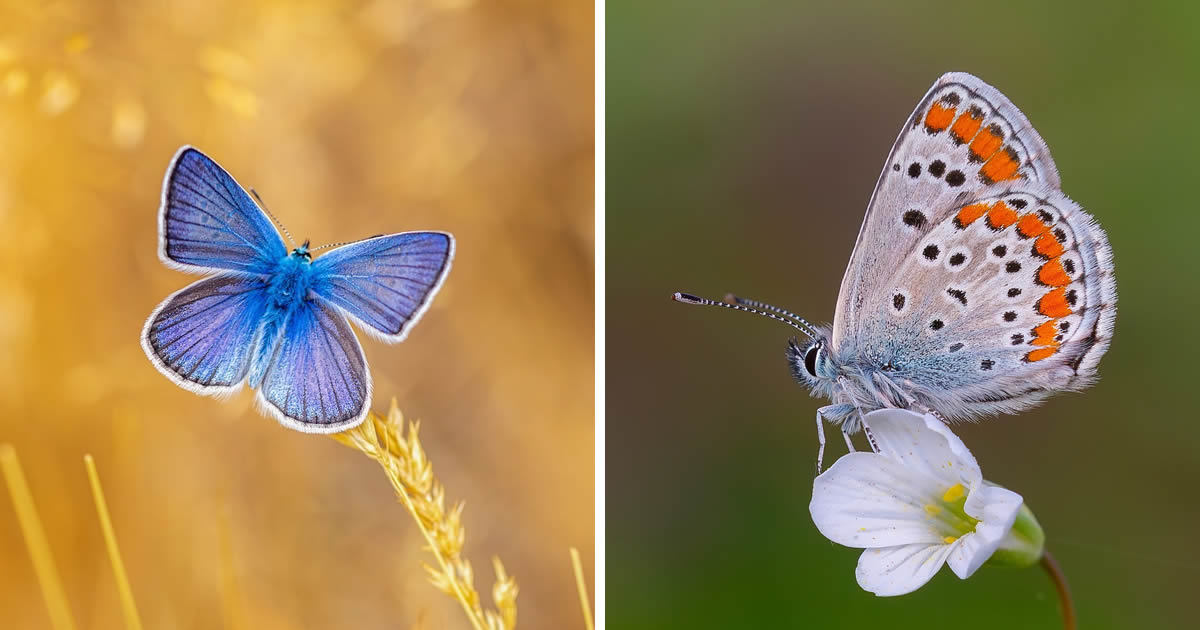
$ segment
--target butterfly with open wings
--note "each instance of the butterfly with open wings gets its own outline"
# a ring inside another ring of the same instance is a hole
[[[165,176],[159,215],[159,257],[169,268],[210,275],[167,297],[145,321],[141,345],[155,367],[179,386],[202,395],[232,394],[245,383],[258,390],[256,401],[286,427],[309,433],[335,433],[363,422],[370,407],[372,383],[364,353],[346,318],[354,319],[366,333],[390,344],[403,340],[431,303],[449,271],[454,252],[454,239],[449,233],[424,231],[382,235],[342,245],[314,260],[307,241],[289,252],[266,214],[224,169],[198,150],[184,146],[173,158]]]

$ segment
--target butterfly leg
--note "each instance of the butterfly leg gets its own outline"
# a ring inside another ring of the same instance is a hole
[[[862,422],[862,427],[864,434],[865,434],[873,452],[878,453],[879,449],[875,438],[871,430],[865,421]]]
[[[843,429],[842,434],[848,448],[848,452],[852,453],[856,451],[849,432]]]
[[[816,466],[818,476],[822,470],[824,449],[826,442],[823,420],[827,420],[836,424],[842,424],[854,411],[854,406],[846,404],[832,404],[818,408],[816,418],[819,446]],[[851,451],[855,450],[851,445]]]
[[[817,432],[819,445],[816,464],[816,472],[819,477],[822,471],[823,456],[826,440],[822,412],[828,407],[822,407],[817,410],[816,417]]]

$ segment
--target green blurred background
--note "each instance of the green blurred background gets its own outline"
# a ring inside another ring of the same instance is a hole
[[[992,480],[1024,494],[1073,585],[1082,628],[1195,628],[1200,512],[1200,428],[1194,409],[1196,274],[1196,156],[1200,6],[1193,4],[944,3],[639,2],[612,0],[607,4],[607,603],[612,628],[711,628],[902,627],[1061,628],[1052,586],[1040,570],[985,569],[964,583],[944,569],[928,586],[909,596],[883,600],[858,589],[853,574],[859,551],[837,546],[820,537],[809,518],[816,400],[790,378],[783,356],[790,330],[765,319],[680,305],[668,299],[678,289],[718,298],[728,290],[790,308],[815,321],[832,321],[838,287],[874,183],[899,129],[930,84],[945,71],[970,71],[1002,90],[1027,114],[1052,148],[1067,193],[1095,215],[1108,232],[1115,254],[1120,300],[1114,344],[1101,364],[1102,381],[1082,394],[1061,394],[1034,411],[956,428]],[[845,448],[834,433],[829,461]]]
[[[79,628],[125,628],[82,462],[83,453],[94,453],[145,628],[246,629],[323,628],[470,628],[457,604],[430,585],[420,563],[432,561],[422,537],[375,462],[324,437],[290,432],[256,411],[249,390],[225,400],[200,397],[177,387],[152,367],[137,342],[145,319],[159,302],[197,277],[168,269],[156,257],[156,218],[164,170],[181,143],[195,144],[256,190],[295,236],[318,245],[404,230],[441,229],[458,237],[453,269],[429,312],[404,343],[389,346],[359,334],[374,377],[375,410],[386,411],[393,395],[409,418],[422,421],[421,439],[451,502],[465,500],[466,556],[475,568],[475,587],[490,606],[494,554],[518,580],[521,627],[561,628],[583,624],[567,548],[577,545],[590,572],[594,537],[594,8],[589,2],[433,0],[193,0],[106,2],[0,0],[0,371],[0,443],[11,442],[21,458]],[[0,628],[48,629],[49,621],[6,488],[0,483]]]

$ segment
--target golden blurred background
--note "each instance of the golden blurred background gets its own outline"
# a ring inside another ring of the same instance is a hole
[[[193,143],[258,192],[291,233],[316,245],[405,230],[446,229],[459,239],[454,269],[425,318],[405,343],[390,347],[360,335],[375,381],[375,409],[385,411],[392,395],[408,417],[422,420],[421,439],[451,500],[465,499],[466,548],[486,603],[493,579],[490,557],[499,556],[520,587],[519,628],[583,627],[567,547],[579,546],[590,577],[594,554],[593,229],[594,8],[586,2],[334,1],[0,2],[0,431],[19,453],[77,624],[89,628],[125,627],[81,459],[94,454],[143,623],[152,628],[466,628],[459,605],[427,584],[421,538],[375,463],[327,438],[291,432],[256,412],[247,390],[226,401],[196,396],[172,384],[152,367],[137,342],[144,319],[161,299],[197,278],[166,269],[156,258],[156,215],[163,172],[178,146]],[[0,606],[7,629],[51,627],[6,489],[0,493]]]

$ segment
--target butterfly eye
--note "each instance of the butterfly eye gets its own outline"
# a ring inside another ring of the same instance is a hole
[[[820,344],[813,344],[806,353],[804,360],[805,368],[809,374],[815,377],[817,376],[815,372],[818,355],[820,348]]]

